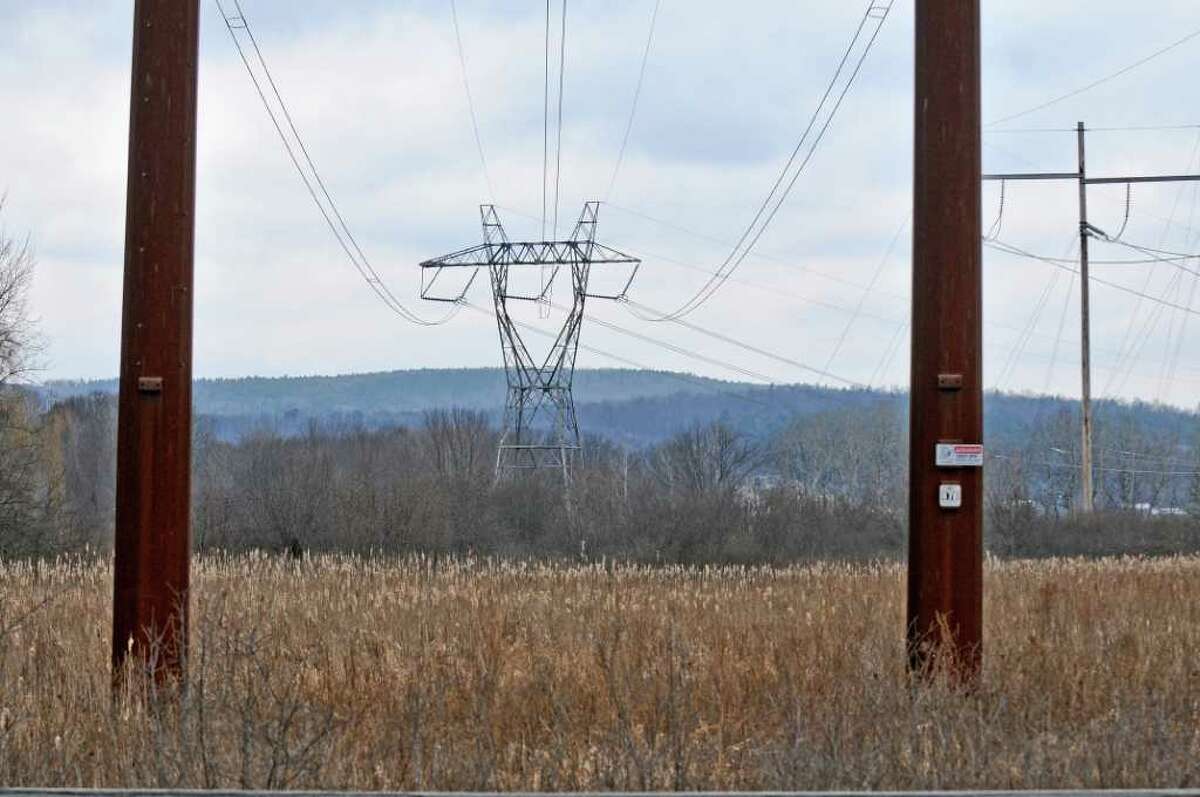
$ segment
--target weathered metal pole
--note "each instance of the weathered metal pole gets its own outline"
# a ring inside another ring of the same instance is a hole
[[[910,667],[922,671],[934,656],[946,655],[960,677],[971,678],[980,666],[982,627],[982,516],[983,512],[982,447],[982,360],[980,42],[980,0],[916,0],[913,289],[907,638]]]
[[[186,644],[189,581],[192,310],[199,0],[136,0],[134,12],[131,106],[119,406],[112,661],[117,675],[130,654],[151,665],[159,676],[181,673]]]
[[[1082,509],[1083,513],[1090,513],[1094,507],[1093,464],[1093,435],[1091,389],[1090,344],[1090,302],[1089,247],[1090,230],[1087,211],[1087,183],[1085,155],[1085,127],[1083,122],[1077,122],[1077,137],[1079,182],[1080,272],[1081,304],[1081,372],[1082,376],[1081,397],[1081,465]]]

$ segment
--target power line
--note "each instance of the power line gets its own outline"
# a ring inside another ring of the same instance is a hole
[[[1002,228],[1005,206],[1007,181],[1001,180],[997,215],[987,233],[984,234],[984,238],[988,240],[993,240],[997,238]]]
[[[859,318],[867,298],[878,281],[896,246],[909,222],[910,216],[900,226],[891,240],[884,255],[880,260],[869,284],[864,290],[852,314],[830,354],[825,366],[826,370],[831,367],[845,342],[852,328]]]
[[[847,306],[806,296],[782,286],[772,286],[742,278],[731,277],[729,281],[777,296],[786,296],[805,303],[840,313],[853,314],[854,310]],[[796,270],[833,281],[855,289],[894,299],[901,302],[908,302],[907,296],[874,289],[869,286],[790,263],[786,258],[756,253],[755,256],[788,265]],[[710,276],[715,273],[710,269],[647,250],[639,246],[628,246],[615,240],[613,244],[645,261],[651,259]],[[898,327],[905,326],[908,322],[886,316],[863,311],[859,316]],[[646,216],[641,213],[607,203],[605,205],[674,228],[673,224]],[[501,210],[535,221],[536,217],[512,207],[498,206]],[[676,227],[685,233],[707,240],[714,240],[704,234]],[[635,315],[640,320],[651,320]]]
[[[567,0],[562,0],[562,16],[560,42],[559,82],[557,104],[557,132],[554,204],[554,238],[557,239],[559,204],[559,197],[561,181],[561,163],[563,119],[563,99],[565,80],[566,31],[567,19]]]
[[[1040,320],[1050,297],[1058,282],[1059,272],[1053,272],[1051,276],[1036,302],[1028,320],[1013,346],[996,380],[995,389],[1000,390],[1014,372],[1033,331]]]
[[[643,212],[609,202],[605,206],[682,233],[695,238],[724,246],[734,246],[730,241],[697,231],[681,225],[652,216]],[[795,270],[858,290],[868,290],[866,285],[795,263],[783,255],[768,253],[756,250],[750,256],[759,259],[784,264]],[[874,290],[875,294],[902,301],[907,301],[909,296],[884,291]],[[695,268],[709,275],[718,275],[718,271],[697,266]],[[743,278],[737,279],[730,277],[730,281],[751,285],[755,284]],[[668,258],[656,255],[661,259],[676,263]]]
[[[727,335],[710,330],[692,322],[676,319],[670,319],[675,323],[688,329],[754,353],[792,366],[819,376],[827,378],[851,387],[861,388],[866,386],[862,383],[833,373],[825,369],[817,368],[796,360],[744,342]],[[660,311],[629,299],[624,299],[625,303],[637,310],[657,316],[661,316]],[[644,320],[650,320],[650,317],[639,315]]]
[[[772,406],[747,394],[722,390],[710,384],[708,380],[697,376],[671,371],[657,371],[676,380],[699,385],[722,395],[727,395],[765,407]],[[641,370],[654,370],[648,365],[582,342],[578,346],[586,351]],[[514,319],[513,323],[523,329],[543,337],[553,340],[557,338],[557,334],[528,323]],[[494,319],[494,312],[464,300],[463,306]],[[741,373],[741,369],[730,365],[722,365],[722,367]],[[775,380],[768,379],[768,385],[777,384]],[[714,360],[714,364],[721,362]]]
[[[1071,98],[1087,92],[1134,70],[1200,36],[1200,30],[1196,30],[1171,44],[1147,56],[1100,79],[1027,109],[992,121],[988,126],[995,126],[1040,111]]]
[[[882,380],[890,368],[893,360],[901,347],[903,336],[911,325],[907,322],[898,328],[875,369],[868,383],[868,387],[874,386],[877,379]]]
[[[1090,281],[1135,296],[1154,302],[1165,307],[1177,309],[1189,314],[1200,315],[1200,312],[1129,287],[1108,281],[1094,275],[1089,275]],[[1073,274],[1079,275],[1078,270],[1072,268],[1051,258],[1046,258],[1023,250],[1017,247],[997,241],[987,241],[984,245],[1002,252],[1044,262]]]
[[[1174,471],[1125,468],[1097,465],[1093,469],[1099,472],[1123,473],[1137,475],[1155,475],[1185,477],[1193,477],[1200,476],[1200,471]],[[1070,463],[1058,463],[1042,460],[1027,460],[1023,456],[997,453],[990,453],[988,457],[1009,461],[1014,461],[1022,464],[1059,469],[1078,470],[1079,465]]]
[[[1076,278],[1071,276],[1061,312],[1052,354],[1047,370],[1043,390],[1043,394],[1049,394],[1054,372],[1056,368],[1066,320],[1071,301],[1073,290],[1076,283]],[[1038,415],[1035,419],[1035,424],[1040,418],[1041,408],[1039,404]]]
[[[1180,328],[1170,366],[1169,371],[1164,374],[1165,383],[1159,395],[1164,395],[1169,392],[1176,378],[1179,363],[1186,334],[1188,319],[1185,315],[1180,320]],[[1189,213],[1189,225],[1194,221],[1197,205],[1198,193],[1200,186],[1193,185],[1192,203]],[[1194,306],[1197,288],[1200,284],[1200,279],[1193,278],[1188,300],[1188,306]],[[1190,240],[1185,242],[1189,246],[1195,243]]]
[[[1200,258],[1200,254],[1170,253],[1157,254],[1155,250],[1147,248],[1143,249],[1138,249],[1148,256],[1144,258],[1091,260],[1090,265],[1103,265],[1122,266],[1145,265],[1160,263],[1174,264],[1179,262]],[[1038,253],[1030,253],[1020,250],[1023,255],[1036,259],[1057,264],[1075,264],[1079,260],[1065,257],[1059,257]],[[985,244],[997,244],[1001,247],[1016,247],[1000,239],[990,239],[985,239]],[[1121,244],[1126,242],[1097,237],[1098,241]]]
[[[1131,362],[1130,371],[1132,370],[1132,354],[1142,346],[1147,336],[1142,337],[1140,344],[1131,339],[1142,305],[1140,298],[1134,307],[1121,342],[1120,351],[1123,360],[1128,353]],[[1169,219],[1164,219],[1165,223],[1162,233],[1158,238],[1161,246],[1167,239],[1174,222],[1184,190],[1184,185],[1180,184],[1176,192]],[[1191,170],[1200,152],[1200,134],[1198,134],[1187,162],[1187,170]],[[1157,270],[1157,262],[1148,271],[1142,286],[1142,291],[1147,291]],[[1114,386],[1115,374],[1106,385],[1106,394]],[[1148,323],[1152,318],[1157,325],[1157,314],[1152,314],[1147,317]],[[1146,331],[1151,328],[1147,324]]]
[[[1200,129],[1200,124],[1175,124],[1173,125],[1150,125],[1089,127],[1086,132],[1141,132],[1164,131],[1186,131]],[[1077,134],[1077,128],[1042,127],[1044,128],[1008,128],[988,130],[983,131],[985,135],[1004,134],[1065,133]]]
[[[1116,237],[1100,236],[1101,241],[1120,245],[1140,252],[1148,256],[1152,262],[1162,262],[1176,265],[1180,261],[1200,259],[1200,252],[1186,253],[1160,249],[1131,243],[1120,239]],[[1195,273],[1186,269],[1182,269],[1191,273]]]
[[[634,122],[642,89],[648,61],[652,46],[656,24],[662,0],[655,0],[652,16],[633,97],[632,105],[617,158],[605,197],[606,204],[611,196],[622,165]]]
[[[472,128],[486,183],[489,197],[495,202],[495,195],[493,185],[488,167],[478,123],[472,93],[470,88],[468,70],[456,7],[456,0],[451,0],[450,4],[457,49]]]
[[[1018,336],[996,380],[995,389],[1000,390],[1005,382],[1012,376],[1031,339],[1036,332],[1036,328],[1044,311],[1053,290],[1057,285],[1061,273],[1055,270],[1035,305],[1034,311]],[[1066,248],[1067,255],[1078,243],[1077,237],[1073,232],[1070,241]]]
[[[777,384],[781,381],[770,376],[691,350],[601,319],[589,314],[585,314],[585,318],[590,322],[615,332],[707,364],[716,366],[758,381],[768,384]]]
[[[711,279],[678,308],[660,320],[670,320],[689,314],[707,302],[739,267],[756,245],[775,217],[824,138],[859,73],[880,32],[892,5],[891,0],[884,5],[871,0],[857,28],[808,124],[776,180],[734,248]],[[812,142],[808,145],[809,137],[817,124],[870,20],[876,23],[867,42],[832,107]],[[807,144],[807,152],[800,158]]]
[[[549,72],[550,46],[551,0],[546,0],[544,64],[543,153],[542,197],[541,239],[546,240],[548,178],[549,108],[549,87],[550,83]]]
[[[794,263],[783,256],[756,251],[751,256],[761,259],[786,265],[795,270],[860,291],[866,291],[880,297],[906,303],[911,299],[908,295],[883,290]],[[768,285],[742,277],[730,277],[728,281],[778,296],[787,296],[809,304],[842,313],[854,314],[853,308],[824,300],[814,299],[781,286]],[[643,212],[609,202],[605,206],[677,231],[698,239],[726,245],[727,241],[647,214]],[[712,276],[717,273],[710,269],[647,250],[639,246],[621,246],[646,261],[652,259]],[[907,326],[908,322],[880,314],[861,312],[861,317],[893,325],[898,329]],[[1152,259],[1092,261],[1092,264],[1117,265],[1147,264],[1160,261]],[[994,321],[984,321],[987,326],[1021,333],[1025,329]],[[1074,264],[1077,260],[1038,255],[1037,259]],[[533,217],[514,208],[505,207],[506,211],[529,218]],[[1033,331],[1032,337],[1049,339],[1050,335]]]
[[[235,16],[228,15],[220,0],[214,0],[239,56],[292,164],[303,182],[307,191],[342,250],[375,294],[395,313],[407,322],[420,326],[435,326],[446,323],[458,313],[460,308],[454,307],[442,318],[434,320],[424,319],[401,303],[379,276],[361,249],[340,212],[305,145],[255,38],[249,22],[238,0],[234,0]],[[237,34],[236,30],[244,30],[255,52],[259,64],[301,153],[297,155],[255,71]],[[299,161],[302,156],[311,174],[311,178]]]
[[[741,278],[731,278],[731,282],[753,288],[777,296],[786,296],[808,304],[841,313],[853,315],[855,311],[849,307],[824,300],[811,298],[782,286],[771,286]],[[715,273],[708,268],[695,265],[637,247],[627,247],[619,242],[613,242],[623,249],[645,260],[652,259],[707,275]],[[905,321],[865,311],[858,314],[862,317],[899,327],[905,325]],[[870,291],[864,286],[859,286],[861,290]],[[651,320],[646,317],[640,320]]]

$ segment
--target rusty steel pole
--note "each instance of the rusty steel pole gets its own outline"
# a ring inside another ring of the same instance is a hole
[[[117,676],[130,654],[153,666],[157,675],[181,674],[186,645],[190,558],[190,473],[192,318],[199,0],[136,0],[134,20],[118,434],[112,663]]]
[[[916,0],[913,277],[907,638],[910,668],[922,672],[935,657],[952,665],[959,676],[970,679],[978,670],[981,659],[982,615],[983,414],[982,367],[980,20],[980,0]]]

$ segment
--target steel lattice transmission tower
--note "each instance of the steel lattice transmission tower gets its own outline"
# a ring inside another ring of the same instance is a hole
[[[569,240],[510,243],[493,205],[480,206],[484,243],[421,263],[422,275],[421,297],[426,300],[461,303],[482,268],[488,270],[507,381],[507,395],[503,429],[496,460],[497,477],[513,469],[556,468],[568,478],[573,455],[582,447],[572,390],[575,365],[586,299],[622,300],[636,275],[641,260],[595,242],[599,202],[587,202]],[[509,309],[511,300],[549,305],[549,293],[560,270],[569,268],[572,290],[572,302],[547,354],[540,361],[530,352]],[[630,266],[629,276],[614,294],[589,292],[590,271],[594,264]],[[510,270],[514,267],[550,267],[549,279],[542,279],[540,289],[530,293],[510,292]],[[474,269],[460,291],[453,295],[436,295],[433,290],[446,269]]]

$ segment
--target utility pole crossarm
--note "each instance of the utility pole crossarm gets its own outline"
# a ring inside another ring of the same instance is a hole
[[[1155,183],[1180,182],[1189,182],[1200,181],[1200,175],[1154,175],[1148,176],[1102,177],[1085,178],[1083,182],[1087,185],[1114,184]]]
[[[1079,176],[1078,172],[1046,172],[1042,173],[1010,173],[988,174],[982,175],[982,181],[1022,181],[1045,180],[1077,180]]]

